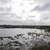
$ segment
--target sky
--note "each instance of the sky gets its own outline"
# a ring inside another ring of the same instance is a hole
[[[49,20],[50,22],[50,0],[0,0],[0,25],[4,24],[15,25],[50,25]]]

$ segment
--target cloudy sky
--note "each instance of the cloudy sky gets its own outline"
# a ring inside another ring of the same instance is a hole
[[[0,24],[6,24],[19,25],[50,25],[49,21],[50,23],[50,0],[0,0]]]

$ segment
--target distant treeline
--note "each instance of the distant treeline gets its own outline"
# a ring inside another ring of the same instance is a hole
[[[43,29],[50,29],[50,26],[45,26],[33,25],[0,25],[0,27],[7,28],[32,28]]]
[[[45,30],[50,32],[50,26],[46,26],[34,25],[0,25],[0,28],[26,28],[35,29],[33,28],[38,29],[45,29]]]

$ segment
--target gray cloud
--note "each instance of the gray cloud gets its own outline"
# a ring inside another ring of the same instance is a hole
[[[13,25],[18,25],[19,23],[20,25],[50,25],[49,21],[50,21],[50,0],[41,0],[41,1],[39,1],[37,0],[37,2],[35,2],[35,5],[37,4],[37,6],[34,6],[34,3],[33,3],[33,6],[34,8],[28,6],[29,4],[28,5],[27,4],[25,5],[26,7],[21,7],[19,6],[18,8],[17,7],[15,9],[17,8],[18,9],[19,8],[20,9],[21,8],[21,12],[19,10],[17,10],[17,15],[16,14],[11,14],[11,15],[4,15],[2,14],[2,15],[0,14],[0,24],[13,24]],[[26,13],[26,14],[23,13],[22,15],[22,10],[23,10],[23,8],[25,8],[24,11],[26,11],[25,13]],[[12,12],[13,13],[16,12],[16,10],[14,11],[14,8]],[[32,13],[33,12],[33,14],[30,15],[30,13]],[[28,7],[29,8],[29,10],[26,7]],[[31,18],[31,19],[28,19],[28,18]],[[23,19],[26,19],[25,21]],[[30,9],[31,11],[29,11]],[[40,14],[40,16],[38,14]],[[0,11],[1,14],[1,11]],[[33,11],[31,12],[31,11]],[[36,12],[38,12],[36,13]],[[37,13],[39,13],[37,14]],[[18,15],[20,15],[18,16]],[[18,20],[18,19],[20,19]],[[38,19],[40,19],[38,20]],[[16,5],[15,6],[16,6]],[[31,6],[31,5],[30,5]],[[20,8],[19,7],[20,7]],[[27,9],[27,10],[26,10]],[[14,11],[14,12],[13,11]],[[27,11],[28,11],[28,12]],[[30,13],[29,13],[30,12]],[[33,15],[34,14],[34,15]],[[34,16],[35,15],[35,16]],[[39,17],[38,16],[39,16]],[[28,20],[27,20],[28,19]],[[36,19],[37,19],[37,20]],[[39,21],[40,20],[40,21]]]
[[[50,10],[50,3],[44,3],[44,4],[36,6],[32,11],[43,11]]]

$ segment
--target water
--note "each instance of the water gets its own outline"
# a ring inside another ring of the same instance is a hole
[[[41,31],[44,32],[44,30],[43,31],[39,29],[14,28],[12,29],[12,28],[8,29],[6,28],[6,29],[4,29],[3,28],[2,29],[0,28],[0,38],[1,36],[13,36],[13,37],[16,36],[17,34],[19,34],[19,33],[27,34],[28,32],[37,32],[37,33],[41,32]],[[28,50],[30,47],[35,46],[35,44],[38,44],[40,46],[39,43],[42,44],[44,43],[47,42],[47,43],[50,42],[50,37],[47,36],[45,36],[45,38],[43,36],[35,37],[34,39],[31,39],[31,38],[27,39],[27,41],[21,37],[19,37],[19,41],[22,42],[24,45],[22,48],[24,47],[25,48],[25,50]],[[6,42],[9,42],[7,40],[4,41],[3,39],[3,43],[5,44]],[[43,39],[44,41],[40,40]],[[15,40],[17,40],[14,38]],[[38,42],[39,40],[40,42]],[[27,44],[24,43],[27,43]],[[40,38],[38,39],[38,38]],[[23,41],[25,41],[23,42]],[[31,42],[31,41],[33,41]],[[42,42],[44,42],[42,43]],[[27,37],[27,36],[26,36]],[[29,36],[30,37],[30,36]],[[37,42],[38,42],[38,43]],[[40,42],[41,42],[41,43]],[[27,44],[28,44],[28,45]],[[33,45],[32,45],[33,44]],[[23,50],[23,49],[22,50]]]
[[[29,32],[33,32],[34,30],[35,29],[30,29],[18,28],[12,28],[14,29],[10,28],[12,29],[0,29],[0,36],[14,36],[19,33],[24,33],[25,34]]]

